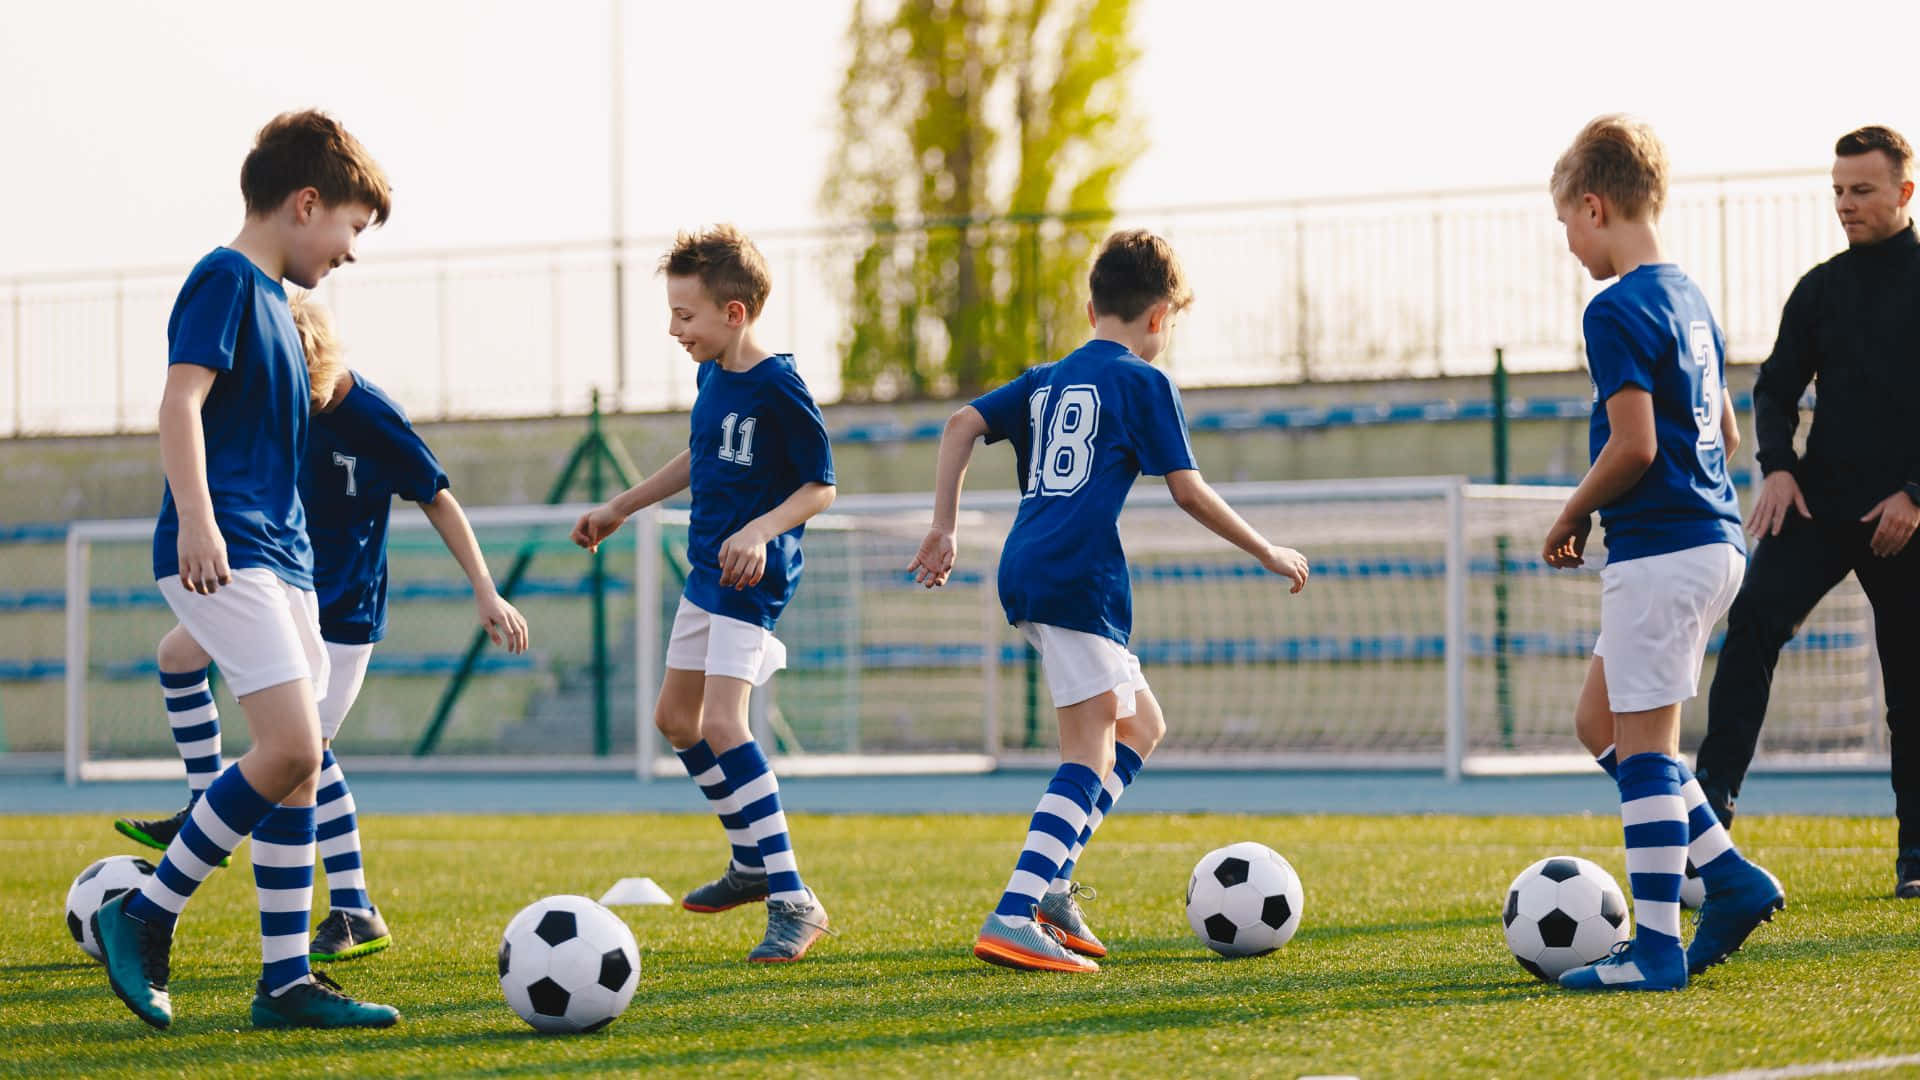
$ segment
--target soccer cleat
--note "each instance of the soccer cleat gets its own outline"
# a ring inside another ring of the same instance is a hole
[[[1633,948],[1635,941],[1617,942],[1609,956],[1595,963],[1563,972],[1558,981],[1563,988],[1578,990],[1615,990],[1670,991],[1684,989],[1689,979],[1683,953],[1677,947],[1659,951],[1651,956],[1636,957]]]
[[[806,902],[767,900],[767,926],[762,942],[747,954],[749,961],[771,963],[796,961],[803,957],[814,942],[824,933],[829,933],[827,912],[809,889]]]
[[[1777,879],[1769,872],[1751,862],[1746,862],[1732,873],[1738,876],[1716,888],[1710,887],[1700,910],[1696,931],[1686,951],[1688,974],[1696,975],[1725,960],[1738,949],[1761,922],[1771,921],[1773,914],[1785,907],[1784,893]]]
[[[700,913],[718,913],[747,903],[765,900],[769,892],[767,875],[763,869],[757,872],[739,869],[730,863],[721,877],[694,888],[683,898],[682,907],[687,910]]]
[[[375,907],[367,916],[341,910],[332,910],[317,929],[310,947],[309,962],[320,963],[345,961],[383,951],[392,944],[390,931]]]
[[[1901,899],[1920,899],[1920,849],[1908,849],[1901,852],[1896,863],[1896,882],[1895,897]]]
[[[1098,898],[1095,890],[1072,881],[1065,892],[1046,891],[1037,907],[1035,919],[1058,930],[1060,940],[1068,949],[1086,956],[1101,958],[1107,956],[1107,949],[1086,923],[1083,911],[1076,898],[1083,898],[1089,901]]]
[[[125,903],[134,892],[127,892],[101,906],[92,916],[91,928],[100,948],[111,988],[135,1015],[152,1027],[164,1029],[171,1024],[172,1012],[168,989],[172,928],[146,923],[125,913]]]
[[[264,982],[258,983],[251,1007],[251,1019],[255,1028],[266,1029],[297,1028],[383,1028],[393,1026],[399,1018],[399,1012],[391,1006],[360,1002],[345,995],[338,984],[323,973],[314,972],[310,981],[294,985],[276,997],[269,994]]]
[[[170,845],[189,817],[192,807],[191,803],[187,807],[166,818],[146,819],[123,818],[116,820],[114,828],[123,835],[141,845],[164,852]],[[218,866],[223,867],[230,865],[230,858],[223,856]]]
[[[974,944],[973,955],[987,963],[1023,970],[1081,973],[1097,972],[1100,966],[1093,960],[1075,953],[1064,945],[1062,934],[1057,927],[1038,921],[1036,908],[1036,919],[1016,927],[995,912],[988,915]]]

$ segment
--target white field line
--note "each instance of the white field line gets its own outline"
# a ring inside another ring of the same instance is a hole
[[[1693,1080],[1789,1080],[1793,1078],[1835,1075],[1886,1070],[1909,1066],[1920,1066],[1920,1054],[1859,1059],[1850,1061],[1815,1063],[1727,1072],[1698,1077]]]

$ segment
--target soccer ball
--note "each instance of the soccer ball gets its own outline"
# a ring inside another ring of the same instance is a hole
[[[1510,885],[1502,915],[1507,943],[1520,966],[1544,981],[1555,982],[1562,972],[1605,959],[1615,944],[1627,940],[1630,933],[1625,898],[1612,877],[1594,862],[1571,856],[1551,856],[1528,866]]]
[[[1186,911],[1191,927],[1201,942],[1221,955],[1233,957],[1265,955],[1288,942],[1299,927],[1304,901],[1302,881],[1288,862],[1274,850],[1250,840],[1217,849],[1204,856],[1192,872],[1186,892]]]
[[[622,1013],[634,996],[641,961],[632,932],[620,918],[588,897],[574,895],[558,895],[541,899],[521,910],[507,925],[498,954],[499,980],[506,1000],[518,1015],[537,1030],[549,1033],[593,1032],[605,1027]]]
[[[1705,884],[1690,858],[1685,865],[1685,873],[1679,895],[1679,901],[1683,909],[1698,911],[1704,902],[1706,891]]]
[[[100,859],[87,867],[74,879],[66,897],[65,920],[72,939],[87,955],[99,962],[103,957],[91,926],[91,918],[105,903],[128,891],[141,888],[156,868],[144,859],[129,855],[116,855]]]

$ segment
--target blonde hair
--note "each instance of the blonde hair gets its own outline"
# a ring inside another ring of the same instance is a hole
[[[1648,124],[1622,114],[1600,115],[1585,126],[1555,164],[1549,187],[1556,206],[1565,207],[1589,193],[1602,197],[1627,221],[1657,221],[1664,207],[1668,185],[1668,162],[1664,146]]]
[[[317,408],[327,403],[332,397],[335,385],[346,369],[331,317],[325,306],[312,299],[310,293],[299,293],[290,302],[294,323],[300,337],[306,361],[311,405]]]
[[[771,280],[764,257],[744,232],[730,224],[721,224],[696,232],[679,232],[673,245],[659,262],[658,271],[673,277],[697,277],[718,307],[737,300],[744,305],[749,320],[757,319],[771,290]]]

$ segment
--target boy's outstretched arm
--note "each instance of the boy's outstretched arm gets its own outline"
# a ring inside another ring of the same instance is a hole
[[[914,575],[915,581],[928,588],[944,585],[954,567],[957,555],[956,534],[959,496],[975,443],[989,432],[986,421],[977,409],[968,404],[955,412],[946,424],[938,451],[933,519],[929,530],[907,570]]]
[[[1273,545],[1241,517],[1204,479],[1197,469],[1183,469],[1168,473],[1165,479],[1176,504],[1202,525],[1255,558],[1270,572],[1289,579],[1292,583],[1289,593],[1298,593],[1305,587],[1310,573],[1307,559],[1294,549]]]
[[[225,542],[218,529],[207,478],[205,437],[200,411],[213,385],[216,371],[190,362],[169,365],[158,421],[162,465],[177,511],[179,526],[177,546],[181,581],[187,590],[208,595],[232,581]]]
[[[684,491],[690,484],[691,450],[682,450],[678,455],[639,483],[609,500],[601,506],[582,515],[573,529],[570,537],[574,543],[590,551],[596,550],[599,543],[614,532],[635,512]]]
[[[1592,527],[1591,514],[1630,492],[1655,460],[1658,448],[1651,393],[1637,386],[1627,386],[1606,399],[1606,410],[1610,429],[1608,441],[1554,523],[1543,546],[1543,559],[1551,566],[1562,568],[1578,567],[1584,564],[1584,550]]]
[[[718,552],[721,586],[731,586],[739,590],[757,585],[764,574],[767,544],[776,537],[804,523],[830,506],[836,497],[837,489],[833,484],[810,482],[802,485],[778,505],[747,524],[724,541]]]
[[[528,625],[519,611],[499,595],[480,547],[464,511],[449,489],[443,488],[437,492],[433,500],[419,504],[468,579],[474,594],[480,621],[496,645],[504,645],[510,653],[523,653],[529,645]]]

